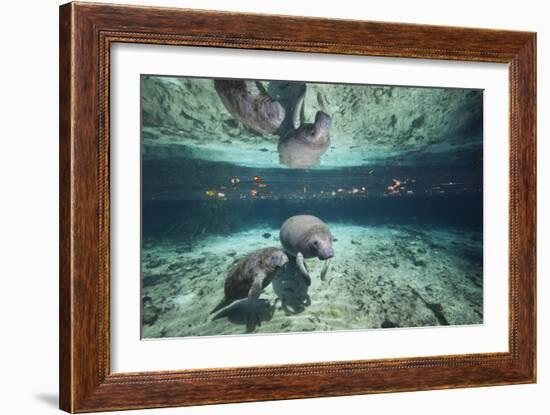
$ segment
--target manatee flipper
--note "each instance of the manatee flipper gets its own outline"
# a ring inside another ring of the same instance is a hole
[[[256,306],[263,287],[263,282],[266,275],[262,272],[258,272],[255,276],[249,291],[248,294],[248,300],[254,308]],[[247,317],[247,333],[253,332],[256,327],[261,325],[261,318],[252,308]]]
[[[296,256],[296,264],[305,281],[305,282],[308,287],[311,283],[311,279],[308,271],[305,265],[304,258],[303,254],[299,251]]]
[[[322,111],[326,113],[327,112],[325,103],[325,99],[324,99],[322,94],[320,93],[322,92],[318,92],[317,95],[317,101],[319,106]]]
[[[321,280],[324,281],[326,280],[326,275],[329,267],[330,261],[330,259],[327,259],[324,264],[323,268],[320,275]]]
[[[295,129],[299,128],[301,124],[301,113],[303,108],[306,92],[305,88],[302,94],[301,94],[296,102],[293,113],[293,125]]]
[[[253,301],[255,301],[259,299],[260,294],[263,287],[263,281],[266,276],[264,272],[258,272],[254,278],[253,282],[249,290],[248,295],[248,300]]]

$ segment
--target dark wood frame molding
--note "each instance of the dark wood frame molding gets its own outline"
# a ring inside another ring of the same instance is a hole
[[[60,408],[69,412],[82,412],[327,396],[526,383],[536,382],[536,368],[536,33],[523,32],[280,16],[82,3],[70,3],[60,7]],[[109,300],[109,228],[109,74],[110,45],[116,42],[294,51],[324,53],[508,63],[509,67],[510,101],[510,142],[509,323],[509,352],[413,358],[295,364],[274,366],[136,373],[110,373]]]

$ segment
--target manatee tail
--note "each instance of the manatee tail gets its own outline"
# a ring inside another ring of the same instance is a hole
[[[209,313],[212,314],[229,305],[232,301],[227,299],[228,298],[225,298]]]

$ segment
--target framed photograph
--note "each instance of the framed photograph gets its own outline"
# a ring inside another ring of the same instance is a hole
[[[524,32],[97,4],[69,3],[60,7],[60,407],[68,413],[527,383],[536,382],[536,170],[536,34]]]

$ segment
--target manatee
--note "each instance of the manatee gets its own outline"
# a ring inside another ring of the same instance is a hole
[[[253,252],[242,259],[235,267],[225,281],[224,291],[225,295],[223,300],[211,311],[211,314],[227,306],[237,300],[247,298],[251,301],[258,300],[262,289],[269,285],[276,274],[281,268],[287,264],[289,260],[287,256],[280,248],[272,247],[268,247]]]
[[[280,231],[280,239],[286,253],[295,259],[297,265],[307,284],[312,282],[304,262],[304,258],[311,258],[316,257],[325,262],[321,275],[321,280],[325,279],[329,263],[329,259],[333,257],[334,253],[332,242],[333,237],[327,225],[320,219],[311,215],[299,215],[288,218],[283,224]]]
[[[220,79],[214,81],[214,86],[224,105],[231,114],[248,128],[260,134],[272,134],[278,129],[285,118],[286,112],[283,106],[278,102],[273,100],[259,82],[250,80],[224,80]]]
[[[330,135],[331,117],[324,110],[324,105],[322,100],[318,96],[318,100],[323,110],[317,111],[314,124],[308,123],[300,125],[300,115],[304,104],[305,94],[305,90],[295,105],[293,117],[294,129],[290,130],[287,134],[280,138],[278,148],[280,163],[292,168],[305,168],[316,165],[320,163],[320,158],[330,146]]]

